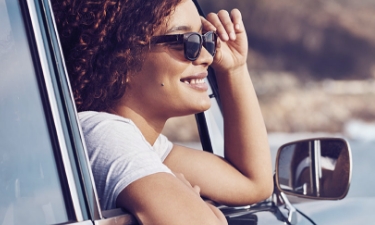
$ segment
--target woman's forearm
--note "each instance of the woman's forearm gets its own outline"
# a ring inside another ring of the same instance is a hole
[[[224,123],[224,142],[225,148],[224,153],[227,160],[241,172],[251,180],[256,182],[257,186],[270,192],[273,188],[272,181],[272,169],[270,153],[267,136],[267,132],[256,95],[246,64],[234,70],[216,74],[219,87],[219,91],[223,109]]]

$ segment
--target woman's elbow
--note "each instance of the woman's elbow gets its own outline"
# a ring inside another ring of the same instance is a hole
[[[262,201],[270,197],[272,194],[274,190],[274,184],[272,179],[269,181],[263,183],[265,184],[259,185],[258,190],[258,195],[259,197],[258,202],[261,201]]]
[[[243,197],[244,201],[246,198],[247,203],[245,204],[252,204],[260,202],[268,198],[272,195],[274,188],[273,179],[266,179],[268,180],[263,179],[262,181],[256,182],[253,181],[251,186],[248,190],[247,193],[248,193],[244,199]]]
[[[274,180],[272,175],[270,176],[266,179],[264,185],[263,183],[264,187],[263,187],[266,197],[267,195],[267,198],[273,193],[274,189]]]

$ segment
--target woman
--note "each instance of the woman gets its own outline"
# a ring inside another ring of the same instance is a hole
[[[240,12],[236,9],[229,13],[223,10],[216,14],[212,13],[205,19],[200,17],[192,0],[105,0],[98,2],[90,2],[67,0],[62,2],[55,0],[54,5],[55,15],[77,106],[102,209],[122,207],[131,212],[142,224],[226,224],[223,214],[211,204],[204,202],[200,195],[226,205],[242,205],[254,203],[269,197],[273,188],[270,156],[265,127],[246,64],[247,52],[247,39]],[[165,122],[171,117],[197,113],[208,109],[210,105],[205,78],[210,64],[215,69],[222,102],[225,132],[225,159],[202,151],[198,151],[170,143],[161,133]]]

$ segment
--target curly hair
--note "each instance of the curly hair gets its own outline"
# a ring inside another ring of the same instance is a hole
[[[92,110],[97,111],[107,111],[120,98],[125,94],[127,80],[130,72],[139,70],[142,66],[143,54],[148,47],[150,39],[156,30],[171,13],[181,0],[56,0],[52,0],[52,5],[70,80],[76,104],[78,111]]]

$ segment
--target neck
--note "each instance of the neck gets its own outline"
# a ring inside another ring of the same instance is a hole
[[[112,113],[132,120],[141,132],[145,138],[150,144],[152,147],[153,145],[163,129],[163,128],[165,124],[166,120],[153,118],[145,112],[142,112],[145,110],[138,110],[140,111],[134,110],[134,109],[127,106],[121,105],[123,106],[118,106],[109,111]]]

